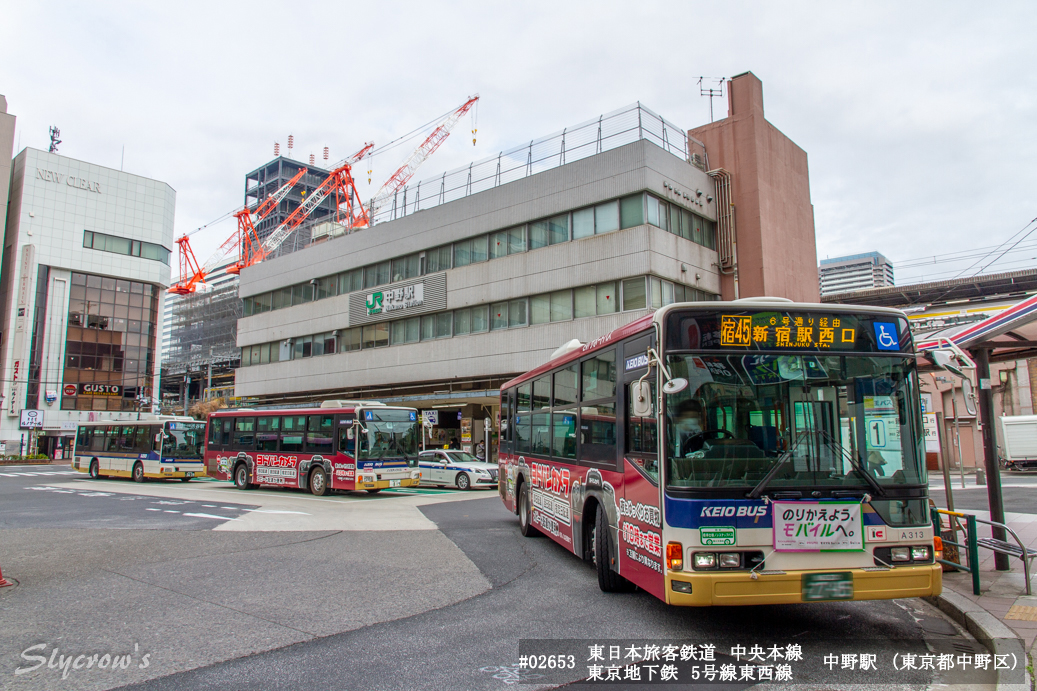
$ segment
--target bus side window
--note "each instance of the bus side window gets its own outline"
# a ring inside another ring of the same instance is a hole
[[[220,436],[225,418],[221,418],[212,416],[209,419],[208,445],[211,447],[218,445]]]
[[[90,431],[90,444],[88,450],[94,452],[101,452],[105,450],[106,431],[106,427],[98,426],[88,428]]]
[[[617,463],[616,406],[616,349],[611,349],[600,353],[581,363],[581,370],[579,434],[579,455],[581,460],[590,464],[615,467]]]
[[[252,450],[254,446],[255,436],[255,417],[241,417],[234,419],[234,431],[233,444],[236,450]]]
[[[231,435],[234,422],[234,418],[223,418],[222,432],[220,432],[219,443],[221,446],[226,447],[231,444]]]
[[[79,427],[77,433],[76,446],[78,450],[85,451],[89,449],[92,428],[88,427]]]
[[[303,442],[306,424],[306,416],[283,416],[281,424],[281,435],[280,450],[283,452],[303,452]]]
[[[138,454],[146,454],[150,452],[152,447],[152,438],[149,427],[141,425],[135,427],[133,451]]]
[[[161,454],[161,438],[162,426],[152,426],[147,429],[149,437],[149,447],[155,454]]]

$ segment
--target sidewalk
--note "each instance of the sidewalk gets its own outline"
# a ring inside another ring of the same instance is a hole
[[[950,590],[975,603],[1001,621],[1018,634],[1023,641],[1027,651],[1031,651],[1037,638],[1037,579],[1031,573],[1031,584],[1035,595],[1027,598],[1022,561],[1016,558],[1009,558],[1011,570],[1006,572],[996,571],[994,567],[994,551],[980,547],[979,551],[981,596],[973,595],[970,573],[948,571],[943,574],[944,590]],[[1006,513],[1005,517],[1007,524],[1014,530],[1028,550],[1037,551],[1037,514]],[[979,524],[977,533],[982,537],[989,537],[991,526]],[[989,520],[989,513],[982,511],[964,511],[980,518]],[[1037,570],[1037,559],[1032,565]],[[1009,535],[1009,542],[1015,543]]]

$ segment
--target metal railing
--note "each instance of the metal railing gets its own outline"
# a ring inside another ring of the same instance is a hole
[[[951,533],[956,535],[959,530],[964,533],[965,544],[942,538],[944,544],[950,544],[966,550],[968,562],[967,566],[959,563],[941,559],[940,563],[971,574],[973,594],[981,595],[978,550],[981,546],[990,550],[1019,558],[1023,563],[1026,595],[1031,595],[1030,568],[1030,560],[1037,556],[1037,552],[1032,552],[1028,550],[1014,530],[1005,524],[978,518],[974,515],[931,507],[931,517],[935,534],[942,537],[941,514],[949,517],[949,526]],[[1018,549],[1005,542],[989,538],[979,538],[977,534],[977,522],[1004,529],[1018,543]],[[963,517],[966,521],[966,525],[962,527],[960,521]]]
[[[497,155],[445,173],[440,176],[407,185],[379,208],[373,210],[372,224],[393,220],[511,182],[643,139],[653,142],[668,152],[703,168],[702,143],[689,138],[685,130],[637,103],[542,138],[533,140],[527,144],[501,152]]]

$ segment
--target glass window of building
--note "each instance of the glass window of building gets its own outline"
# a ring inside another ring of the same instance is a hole
[[[618,305],[615,281],[596,285],[596,314],[601,315],[612,313],[618,311]]]
[[[620,200],[620,221],[621,227],[625,229],[644,224],[643,203],[644,194],[637,194]]]
[[[371,288],[389,283],[391,267],[390,262],[388,260],[364,268],[364,288]]]
[[[627,279],[623,281],[623,310],[630,310],[645,309],[647,305],[646,296],[645,277],[636,277],[638,278]]]
[[[528,324],[527,317],[527,300],[521,297],[520,299],[512,300],[508,303],[509,318],[508,323],[509,327],[524,326]]]
[[[420,255],[415,253],[404,257],[392,260],[392,268],[391,270],[393,282],[414,278],[420,275]]]
[[[426,264],[425,273],[433,273],[446,270],[452,268],[451,261],[451,246],[448,245],[426,251]]]
[[[518,226],[507,231],[508,241],[508,254],[514,254],[526,251],[526,247],[525,226]]]
[[[530,224],[529,235],[529,249],[535,249],[567,241],[569,236],[568,225],[568,214],[563,214],[542,220]]]
[[[601,234],[615,231],[619,229],[619,204],[617,200],[594,206],[595,234]]]
[[[551,303],[551,322],[570,320],[573,318],[572,290],[562,290],[550,293]]]
[[[572,232],[574,240],[594,235],[594,209],[591,207],[572,212]]]
[[[490,327],[489,312],[491,306],[485,305],[471,308],[471,333],[480,333],[488,331]]]
[[[342,273],[338,275],[338,294],[345,294],[363,289],[363,269],[355,269],[350,271]]]
[[[366,325],[362,327],[362,348],[371,348],[385,346],[389,344],[389,323],[379,323],[381,324]]]
[[[61,408],[65,410],[135,411],[142,397],[150,397],[154,366],[155,326],[158,316],[158,291],[148,284],[73,272],[70,289],[65,349],[66,357],[62,383]]]
[[[335,276],[319,278],[318,280],[317,291],[317,299],[323,299],[337,295],[337,280]]]
[[[350,329],[346,329],[341,332],[338,341],[338,348],[339,352],[347,352],[361,349],[362,335],[362,327],[355,327]]]
[[[491,316],[490,321],[490,329],[495,330],[507,328],[509,316],[508,311],[508,302],[500,302],[490,305]]]

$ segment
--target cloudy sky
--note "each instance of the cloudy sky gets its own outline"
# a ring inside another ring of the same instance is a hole
[[[329,146],[333,160],[344,158],[370,139],[382,145],[479,94],[478,143],[472,147],[468,118],[416,175],[423,179],[638,101],[685,129],[709,122],[709,101],[699,95],[698,77],[728,77],[751,69],[764,83],[766,118],[808,152],[819,258],[877,249],[896,262],[898,283],[969,275],[991,261],[978,261],[997,245],[1034,229],[1037,102],[1037,5],[1031,2],[613,2],[293,2],[62,3],[0,0],[0,89],[17,119],[16,148],[47,148],[49,124],[61,128],[60,154],[118,168],[125,148],[124,170],[166,181],[177,190],[177,235],[217,219],[241,205],[245,174],[272,157],[274,142],[295,135],[294,157],[304,160]],[[986,271],[1037,267],[1037,230]],[[406,146],[375,159],[374,185],[360,184],[361,194],[373,192],[404,158]],[[198,257],[207,256],[234,229],[230,220],[194,236]],[[716,101],[717,118],[726,114],[726,102]]]

